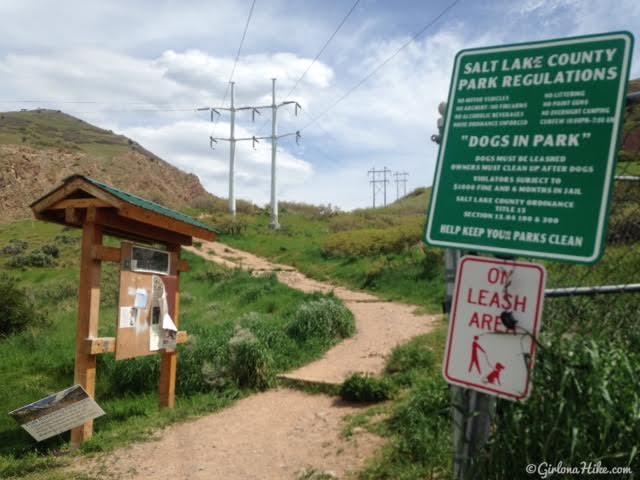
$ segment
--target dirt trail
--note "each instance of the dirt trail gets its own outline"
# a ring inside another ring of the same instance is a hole
[[[193,421],[170,427],[160,432],[159,440],[135,444],[95,460],[80,462],[74,466],[74,470],[112,479],[140,480],[144,479],[167,480],[185,479],[194,480],[212,480],[295,479],[308,470],[331,473],[341,479],[348,471],[358,470],[382,443],[381,438],[363,431],[347,439],[340,434],[344,416],[362,411],[364,407],[349,405],[325,395],[313,395],[290,389],[278,389],[253,395],[220,412]]]
[[[250,396],[220,412],[159,431],[156,441],[135,444],[97,458],[80,460],[73,465],[72,470],[110,479],[213,479],[236,480],[267,479],[296,479],[309,470],[325,472],[341,479],[349,471],[357,471],[383,442],[381,438],[361,430],[347,439],[341,435],[345,416],[364,411],[367,407],[346,404],[337,399],[323,395],[313,395],[292,389],[281,388]],[[293,381],[339,384],[352,372],[381,373],[387,356],[393,347],[431,329],[438,316],[415,315],[411,306],[382,301],[371,295],[325,284],[308,278],[289,266],[270,263],[266,260],[218,243],[204,242],[201,249],[190,249],[193,253],[229,267],[240,267],[252,271],[256,275],[274,272],[282,283],[306,292],[334,292],[355,315],[357,334],[332,348],[322,359],[282,376]]]
[[[357,292],[311,279],[289,266],[270,262],[265,259],[217,242],[203,242],[200,249],[192,248],[188,250],[211,261],[227,266],[235,266],[252,271],[257,275],[274,272],[277,276],[279,281],[293,288],[306,292],[318,291],[327,293],[332,290],[337,297],[344,301],[347,307],[353,312],[356,324],[356,334],[351,338],[345,340],[327,352],[323,358],[294,371],[281,375],[281,378],[305,383],[340,384],[350,375],[357,372],[377,375],[383,372],[386,358],[393,348],[416,336],[430,331],[438,316],[413,314],[415,307],[380,300],[375,296],[362,292]]]

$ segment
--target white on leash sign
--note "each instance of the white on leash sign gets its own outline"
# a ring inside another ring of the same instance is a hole
[[[536,348],[536,340],[541,322],[546,272],[543,266],[537,264],[470,256],[464,256],[459,263],[442,373],[447,382],[511,400],[525,400],[531,392],[530,374],[533,370]]]

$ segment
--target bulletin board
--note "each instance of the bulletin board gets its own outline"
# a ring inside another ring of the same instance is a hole
[[[176,331],[177,329],[173,323],[175,316],[175,303],[177,284],[176,266],[177,262],[173,252],[167,252],[170,257],[165,274],[147,267],[138,269],[132,254],[136,249],[147,248],[134,245],[129,242],[122,242],[121,251],[119,300],[118,304],[115,355],[116,360],[120,360],[155,354],[161,351],[171,351],[175,349]]]

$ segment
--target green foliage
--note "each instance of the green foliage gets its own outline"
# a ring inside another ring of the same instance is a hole
[[[539,352],[533,380],[534,388],[532,395],[526,403],[499,402],[495,432],[476,467],[480,477],[511,478],[514,471],[523,471],[527,464],[545,461],[554,466],[560,461],[567,465],[577,465],[582,461],[599,461],[606,467],[632,466],[635,472],[640,466],[637,441],[640,436],[640,377],[637,372],[640,361],[640,321],[637,314],[640,309],[640,299],[628,296],[586,299],[560,299],[547,302],[545,319],[546,325],[540,340],[542,348]]]
[[[330,204],[324,205],[314,205],[300,202],[282,201],[279,204],[280,212],[281,214],[290,213],[299,214],[312,219],[320,219],[333,217],[339,214],[340,212],[339,208]]]
[[[0,250],[0,254],[14,256],[21,254],[26,251],[28,247],[28,243],[24,241],[20,240],[12,239],[9,243]]]
[[[287,327],[301,305],[324,298],[320,294],[307,295],[284,286],[271,277],[257,278],[242,270],[227,270],[184,251],[191,270],[181,275],[180,327],[189,332],[189,343],[178,346],[179,365],[176,381],[176,409],[159,412],[157,406],[159,370],[159,355],[153,355],[116,362],[113,355],[98,355],[96,398],[107,414],[95,421],[95,437],[82,448],[86,452],[110,449],[127,442],[145,439],[150,432],[176,421],[218,409],[245,395],[251,390],[269,387],[275,374],[298,367],[321,356],[335,341],[328,339],[297,339],[287,334]],[[31,268],[13,271],[12,287],[24,293],[28,304],[48,312],[47,324],[33,323],[0,341],[0,410],[6,412],[67,387],[73,378],[77,311],[76,302],[78,283],[78,244],[61,238],[77,238],[77,232],[67,232],[58,226],[39,222],[21,222],[0,228],[0,249],[14,238],[25,239],[34,250],[55,242],[59,249],[58,263],[50,268]],[[36,470],[53,479],[52,465],[67,460],[59,451],[68,438],[65,434],[37,444],[6,414],[0,417],[0,477],[5,478],[10,474],[19,477]],[[115,330],[116,306],[119,273],[117,265],[108,263],[102,268],[100,336],[114,336]],[[3,281],[0,290],[0,322],[9,318],[5,311],[11,304],[3,300],[16,298]],[[0,274],[5,275],[6,265],[0,265]],[[246,335],[238,334],[237,325],[241,326]],[[109,245],[118,246],[114,239],[107,239]]]
[[[422,225],[408,223],[389,229],[382,229],[374,228],[340,232],[332,234],[325,240],[322,246],[323,253],[328,256],[341,257],[354,257],[401,252],[406,250],[420,241],[422,234]]]
[[[353,316],[349,310],[336,300],[323,298],[323,299],[307,302],[300,305],[296,311],[291,322],[288,327],[288,332],[293,338],[301,340],[307,340],[311,338],[327,339],[342,338],[347,338],[355,333],[355,324]]]
[[[451,454],[449,390],[440,373],[439,363],[446,336],[446,324],[440,323],[433,332],[416,338],[394,349],[386,365],[384,380],[400,391],[385,409],[386,417],[380,424],[369,428],[388,438],[386,444],[359,475],[360,479],[379,480],[393,479],[420,480],[427,478],[450,478]]]
[[[59,249],[56,245],[52,244],[46,244],[41,247],[41,252],[46,255],[47,255],[53,258],[58,258],[60,253]]]
[[[364,478],[447,478],[451,452],[449,431],[451,427],[448,387],[440,375],[433,375],[419,381],[404,401],[395,408],[387,424],[387,428],[394,434],[393,453],[375,474]],[[388,475],[397,470],[406,470],[402,476]]]
[[[256,336],[250,331],[241,327],[237,327],[233,337],[229,341],[228,345],[229,351],[229,371],[232,377],[240,387],[256,388],[261,390],[266,389],[269,385],[273,375],[271,368],[272,361],[268,351]]]
[[[380,402],[390,399],[393,395],[393,386],[389,381],[383,378],[379,378],[358,374],[353,374],[344,381],[340,389],[340,395],[345,401],[362,402]]]
[[[4,273],[0,273],[0,315],[0,338],[14,334],[24,330],[29,327],[40,326],[43,324],[43,317],[36,309],[33,299],[23,289],[18,286],[17,279]]]
[[[229,235],[238,235],[242,233],[246,230],[248,223],[244,218],[240,215],[233,217],[229,215],[222,215],[224,216],[219,216],[212,220],[212,222],[218,232]]]
[[[23,254],[13,255],[7,263],[10,268],[21,268],[34,267],[38,268],[51,267],[56,265],[56,259],[50,255],[41,250],[37,250],[27,255]]]
[[[405,386],[410,385],[415,382],[418,377],[436,371],[437,364],[440,360],[439,356],[441,352],[436,352],[430,344],[430,338],[424,336],[414,339],[401,347],[394,349],[387,362],[385,369],[385,373],[393,379],[394,383]]]

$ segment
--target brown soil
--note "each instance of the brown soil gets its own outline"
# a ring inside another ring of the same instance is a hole
[[[199,250],[191,247],[190,251],[212,261],[228,266],[236,265],[253,272],[258,275],[274,272],[280,281],[290,287],[306,292],[320,291],[326,293],[333,291],[336,296],[344,301],[346,305],[354,314],[357,333],[333,348],[321,359],[294,371],[283,374],[281,378],[307,383],[340,384],[351,374],[357,372],[377,375],[382,373],[386,358],[394,347],[416,336],[430,331],[438,316],[414,314],[415,307],[392,302],[381,301],[376,297],[367,293],[354,291],[320,282],[309,278],[287,265],[275,264],[249,253],[232,248],[217,242],[204,242]]]
[[[92,461],[84,461],[74,465],[74,470],[101,477],[123,479],[172,479],[207,480],[296,479],[306,471],[330,472],[341,479],[348,471],[358,469],[382,443],[381,438],[362,431],[347,439],[341,433],[344,416],[361,412],[364,407],[349,405],[323,395],[313,395],[294,390],[278,389],[251,396],[218,413],[190,422],[168,428],[162,432],[158,441],[138,443]]]
[[[157,441],[134,444],[92,460],[83,459],[75,463],[73,470],[105,478],[139,479],[223,479],[227,480],[268,479],[296,479],[310,471],[322,472],[341,478],[361,468],[366,460],[383,444],[383,439],[361,429],[348,439],[342,433],[345,416],[364,411],[367,407],[352,405],[324,395],[313,395],[290,389],[283,388],[250,396],[220,412],[159,431]],[[189,249],[207,259],[228,266],[251,270],[256,276],[274,271],[282,283],[306,292],[332,290],[352,311],[356,320],[357,334],[332,348],[322,359],[282,376],[296,382],[328,384],[340,383],[353,372],[381,373],[387,356],[393,347],[431,329],[438,316],[416,315],[412,306],[382,301],[371,295],[311,280],[289,266],[273,264],[263,259],[218,243],[204,242],[201,249]]]

